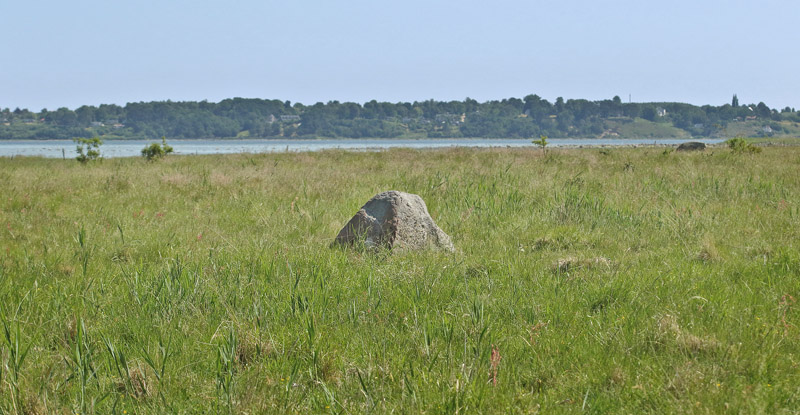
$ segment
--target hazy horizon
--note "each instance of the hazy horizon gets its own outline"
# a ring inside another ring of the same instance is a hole
[[[341,4],[304,1],[290,3],[245,1],[229,4],[216,1],[138,2],[134,4],[114,4],[92,0],[76,4],[45,0],[34,9],[19,2],[5,5],[0,21],[0,35],[7,40],[0,72],[0,108],[56,109],[60,107],[157,101],[217,101],[237,97],[287,100],[308,105],[318,102],[396,102],[464,100],[467,96],[480,102],[536,94],[552,102],[558,97],[596,101],[617,96],[627,102],[679,102],[701,105],[723,105],[736,93],[742,104],[763,102],[772,108],[798,107],[800,57],[790,52],[800,11],[794,2],[779,0],[761,2],[709,1],[699,4],[685,0],[656,5],[626,0],[607,4],[585,1],[554,3],[509,0],[486,4],[482,2],[425,2],[417,0],[392,5],[359,0]]]

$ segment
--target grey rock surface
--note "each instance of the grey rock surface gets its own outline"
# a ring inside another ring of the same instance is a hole
[[[390,249],[405,250],[414,250],[432,247],[450,251],[454,250],[450,237],[437,226],[429,214],[425,203],[420,196],[398,191],[388,191],[379,194],[370,199],[341,230],[334,241],[334,245],[352,246],[362,244],[368,248],[385,247]]]
[[[686,142],[684,143],[683,143],[678,146],[676,151],[702,151],[706,149],[706,144],[705,144],[701,142]]]

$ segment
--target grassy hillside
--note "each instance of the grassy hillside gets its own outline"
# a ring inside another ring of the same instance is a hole
[[[82,166],[73,161],[28,158],[0,159],[0,208],[4,228],[0,234],[0,318],[5,329],[0,342],[0,412],[5,413],[431,413],[707,413],[790,413],[800,408],[800,226],[800,147],[768,147],[759,155],[734,155],[722,147],[688,155],[655,149],[583,149],[551,151],[547,156],[533,149],[344,152],[170,157],[154,164],[138,159],[115,159]],[[339,229],[372,195],[391,188],[421,195],[439,226],[453,238],[457,253],[371,253],[328,248]]]
[[[683,138],[691,136],[687,131],[675,127],[670,123],[657,123],[638,118],[633,119],[627,118],[617,118],[607,122],[608,130],[621,138],[645,138],[649,137],[656,138]]]
[[[743,137],[800,137],[800,124],[795,122],[785,121],[775,122],[777,121],[769,121],[765,122],[756,120],[755,121],[737,122],[730,122],[722,132],[722,134],[728,137],[742,136]]]

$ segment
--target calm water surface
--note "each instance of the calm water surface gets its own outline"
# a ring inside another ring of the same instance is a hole
[[[199,140],[168,140],[176,154],[208,154],[255,153],[317,151],[328,149],[339,149],[367,151],[401,147],[406,148],[480,147],[532,147],[530,140],[522,139],[331,139],[257,139],[235,140],[197,139]],[[0,156],[8,157],[13,156],[74,157],[76,145],[71,140],[0,140]],[[549,147],[606,146],[635,145],[677,145],[688,140],[682,139],[548,139]],[[142,149],[148,144],[159,140],[118,140],[105,142],[100,149],[104,158],[139,156]],[[695,140],[709,144],[720,143],[720,139],[701,139]]]

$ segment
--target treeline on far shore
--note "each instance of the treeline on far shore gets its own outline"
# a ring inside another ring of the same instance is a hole
[[[552,103],[536,95],[528,95],[521,99],[513,98],[483,102],[468,98],[462,101],[427,101],[394,103],[371,101],[364,104],[333,101],[308,105],[277,100],[234,98],[217,102],[175,102],[169,101],[129,103],[124,106],[109,104],[33,112],[27,109],[5,108],[0,111],[0,139],[66,139],[98,136],[106,139],[197,138],[256,138],[321,137],[344,138],[457,138],[462,137],[503,138],[558,137],[677,137],[800,136],[800,114],[793,108],[773,109],[762,103],[740,105],[735,95],[730,103],[719,106],[678,103],[625,103],[617,96],[607,100],[559,99]]]

